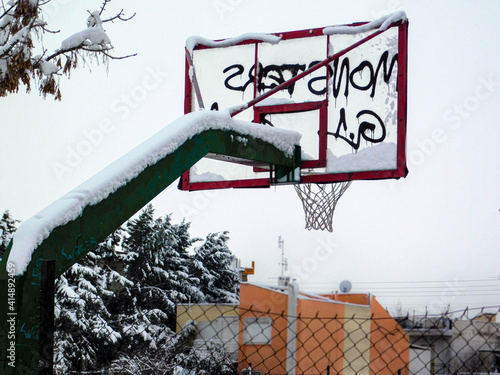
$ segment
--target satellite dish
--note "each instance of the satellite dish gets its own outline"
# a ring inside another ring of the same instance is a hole
[[[352,284],[349,280],[345,280],[341,282],[339,288],[341,293],[349,293],[352,288]]]

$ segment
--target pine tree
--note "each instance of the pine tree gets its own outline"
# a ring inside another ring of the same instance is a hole
[[[193,349],[189,331],[184,338],[175,335],[176,305],[182,303],[217,302],[238,302],[238,272],[232,266],[233,257],[227,245],[228,237],[227,232],[210,234],[191,256],[189,251],[199,239],[192,239],[189,233],[190,224],[184,221],[174,225],[170,215],[155,219],[153,206],[148,205],[137,217],[129,221],[124,230],[117,231],[79,263],[66,272],[56,284],[56,368],[64,373],[72,371],[82,372],[92,369],[135,369],[140,372],[147,368],[171,370],[177,365],[187,368],[195,368],[199,365],[207,374],[230,373],[232,369],[230,360],[221,360],[228,356],[219,348],[212,348],[210,353]]]
[[[157,303],[150,297],[159,291],[155,285],[151,286],[144,284],[151,274],[150,255],[155,254],[151,249],[157,223],[154,219],[154,208],[149,204],[136,219],[132,219],[127,224],[126,237],[122,243],[126,258],[123,273],[134,285],[120,290],[116,301],[116,305],[111,307],[115,310],[117,319],[122,321],[123,349],[127,352],[139,349],[150,344],[156,345],[159,333],[165,327],[167,320],[166,314],[152,305]]]
[[[11,214],[7,209],[0,220],[0,259],[2,258],[13,235],[17,228],[16,225],[19,221],[12,218]]]
[[[154,219],[154,208],[149,204],[136,219],[130,220],[126,227],[128,235],[123,242],[123,248],[126,253],[127,261],[125,272],[126,277],[134,283],[134,287],[125,289],[120,292],[119,307],[123,311],[121,318],[128,324],[123,327],[126,340],[127,350],[138,350],[145,347],[156,348],[165,344],[165,340],[173,334],[172,330],[175,326],[176,312],[176,304],[189,301],[199,300],[202,296],[190,280],[188,264],[188,249],[193,242],[188,232],[189,224],[183,222],[179,225],[172,224],[170,216]]]
[[[219,303],[238,303],[239,299],[238,297],[239,279],[238,271],[232,265],[234,258],[228,247],[227,242],[229,239],[227,232],[209,234],[206,238],[204,244],[196,249],[190,267],[190,272],[192,276],[199,280],[199,287],[204,296],[206,302]]]
[[[121,338],[120,330],[112,319],[108,306],[114,297],[114,288],[133,285],[111,267],[121,262],[120,256],[117,249],[121,241],[121,231],[118,230],[85,257],[81,262],[74,265],[56,281],[55,334],[55,365],[58,370],[65,373],[71,371],[83,371],[96,368],[107,367],[110,362],[116,355],[117,344]]]
[[[164,259],[162,267],[168,273],[159,285],[168,292],[168,298],[173,304],[168,312],[171,316],[170,320],[173,328],[175,325],[175,304],[192,302],[190,303],[202,302],[204,298],[203,294],[200,292],[197,279],[192,277],[189,266],[191,258],[187,250],[199,239],[192,239],[188,231],[190,224],[184,221],[180,224],[171,224],[171,216],[166,216],[161,222],[160,229],[157,231],[159,250],[160,248]]]

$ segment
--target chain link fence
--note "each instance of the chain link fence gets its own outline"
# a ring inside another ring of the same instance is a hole
[[[178,305],[175,324],[160,331],[157,324],[137,326],[130,323],[129,332],[113,333],[114,338],[110,339],[109,324],[102,319],[102,327],[99,331],[99,317],[96,318],[92,337],[102,337],[90,345],[92,352],[80,353],[67,341],[69,336],[79,348],[88,344],[88,334],[75,328],[70,332],[55,331],[54,374],[103,374],[114,375],[137,374],[212,375],[246,374],[251,375],[402,374],[495,374],[500,366],[500,324],[496,320],[499,307],[449,312],[437,315],[410,315],[392,318],[360,313],[328,316],[328,312],[319,309],[316,313],[292,315],[287,313],[228,304],[199,304],[194,305]],[[159,339],[148,343],[147,337],[154,335]],[[134,339],[125,343],[124,336]]]

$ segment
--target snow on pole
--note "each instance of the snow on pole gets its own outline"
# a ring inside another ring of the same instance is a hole
[[[153,165],[175,151],[188,140],[201,133],[208,130],[216,130],[235,131],[244,136],[250,136],[268,142],[287,155],[291,157],[301,137],[299,133],[287,130],[262,126],[239,120],[232,119],[227,111],[199,111],[181,117],[169,125],[145,142],[88,180],[47,207],[36,215],[21,224],[12,239],[12,247],[7,261],[15,265],[16,269],[16,275],[23,275],[31,261],[33,252],[51,233],[56,228],[62,226],[78,218],[86,207],[96,205],[136,177],[149,166]]]

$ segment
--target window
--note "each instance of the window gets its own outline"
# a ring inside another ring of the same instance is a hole
[[[218,332],[217,331],[216,322],[198,322],[197,324],[198,332],[197,339],[200,339],[206,342],[218,337],[217,336]]]
[[[272,336],[272,318],[268,317],[264,318],[244,318],[244,324],[243,345],[270,345]]]

